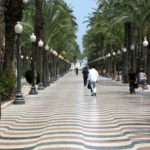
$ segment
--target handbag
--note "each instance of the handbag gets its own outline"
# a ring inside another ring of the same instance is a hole
[[[87,88],[90,89],[91,89],[91,85],[92,84],[88,83]]]

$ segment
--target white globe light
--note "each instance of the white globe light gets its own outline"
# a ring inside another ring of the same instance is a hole
[[[56,57],[58,54],[54,49],[53,53]]]
[[[120,55],[121,53],[120,49],[119,51],[118,49],[117,54]]]
[[[111,55],[109,52],[107,56],[110,57]]]
[[[24,3],[28,3],[29,0],[23,0]]]
[[[51,47],[50,52],[53,53],[53,49]]]
[[[40,42],[39,40],[38,45],[39,47],[43,47],[44,44],[42,40],[40,38]]]
[[[21,59],[25,58],[23,57],[25,56],[21,55]]]
[[[33,32],[31,36],[30,34],[30,40],[31,42],[35,42],[36,41],[36,37]]]
[[[131,48],[132,51],[135,50],[135,45],[133,44],[132,43]]]
[[[22,33],[23,29],[23,27],[20,22],[17,22],[17,23],[14,28],[15,32],[15,33],[20,34]]]
[[[49,47],[47,43],[45,46],[45,50],[48,51],[49,49]]]
[[[117,55],[115,54],[117,53],[113,52],[113,56]]]
[[[146,47],[148,46],[148,42],[146,37],[145,37],[143,42],[143,46]]]
[[[124,53],[128,51],[127,50],[126,48],[122,48],[122,50]]]

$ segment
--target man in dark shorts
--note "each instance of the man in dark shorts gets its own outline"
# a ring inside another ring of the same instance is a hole
[[[130,94],[135,94],[135,85],[137,77],[136,73],[131,70],[130,71],[128,74],[129,80],[129,88]]]

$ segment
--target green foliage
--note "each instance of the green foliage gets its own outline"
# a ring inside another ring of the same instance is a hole
[[[150,21],[150,10],[149,12],[150,6],[150,2],[146,0],[97,0],[98,7],[87,19],[88,24],[88,28],[87,32],[84,36],[83,40],[84,48],[84,53],[86,53],[89,59],[90,58],[95,60],[94,56],[93,58],[90,56],[94,53],[98,53],[99,55],[98,57],[96,54],[96,58],[101,57],[106,55],[108,52],[117,51],[117,49],[121,48],[122,47],[126,47],[130,52],[129,47],[132,43],[129,42],[133,42],[136,45],[141,44],[143,37],[143,35],[147,35]],[[131,33],[127,33],[127,30],[125,26],[124,26],[126,22],[130,22],[132,26]],[[124,36],[129,35],[135,41],[129,41],[131,40]],[[107,45],[111,45],[111,48],[107,48]],[[138,46],[138,51],[142,51],[141,50]]]
[[[26,81],[30,84],[32,84],[32,70],[30,69],[26,71],[25,74]],[[40,73],[37,73],[36,80],[36,84],[38,84],[40,79],[39,74]]]
[[[9,90],[9,92],[12,91],[13,87],[14,89],[15,81],[15,77],[11,75],[11,74],[7,72],[4,72],[0,74],[0,91],[2,94],[6,92],[6,94]]]
[[[63,1],[65,0],[46,0],[48,1],[43,1],[42,10],[43,14],[42,19],[43,17],[43,29],[42,38],[44,42],[48,44],[51,48],[55,49],[59,54],[63,51],[65,51],[67,55],[66,59],[70,61],[74,60],[75,57],[78,58],[80,54],[79,46],[78,45],[76,41],[76,37],[77,25],[75,16],[73,14],[73,10]],[[30,50],[29,37],[29,36],[34,30],[34,24],[33,20],[35,12],[35,2],[34,0],[30,0],[25,7],[23,13],[23,17],[22,22],[24,29],[25,32],[22,33],[21,40],[22,41],[21,46],[26,50]],[[38,40],[38,35],[36,35]]]

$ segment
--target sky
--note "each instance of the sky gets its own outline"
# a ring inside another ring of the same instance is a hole
[[[65,0],[66,3],[72,8],[74,12],[73,13],[77,20],[76,21],[78,25],[78,30],[76,36],[77,34],[77,42],[79,45],[81,51],[83,51],[82,41],[82,37],[85,33],[86,31],[87,23],[85,23],[83,22],[87,20],[87,18],[86,17],[90,15],[94,10],[97,6],[96,4],[96,0]]]

